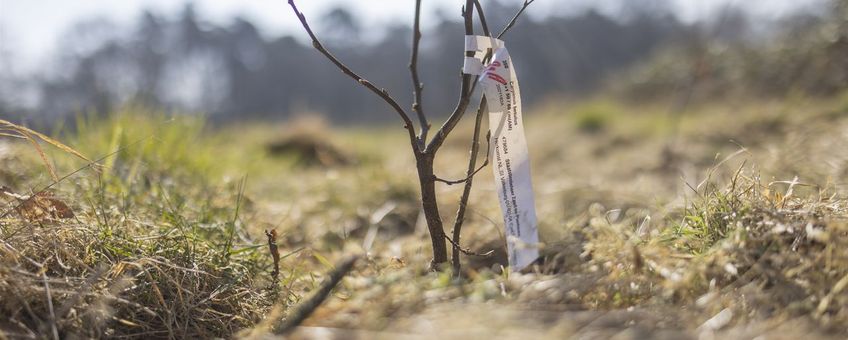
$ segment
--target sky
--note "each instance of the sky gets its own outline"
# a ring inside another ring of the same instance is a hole
[[[186,2],[182,0],[0,0],[0,53],[9,53],[14,64],[26,67],[37,67],[52,53],[63,32],[75,23],[86,18],[103,17],[115,23],[128,25],[134,22],[145,8],[167,16],[173,16],[180,12]],[[237,16],[243,16],[255,23],[266,36],[271,37],[286,34],[301,34],[298,24],[288,5],[286,0],[193,0],[200,17],[213,22],[225,24]],[[341,5],[360,15],[367,31],[373,30],[387,23],[400,22],[409,23],[414,11],[414,0],[362,0],[354,1],[332,0],[301,0],[296,2],[301,10],[309,17],[319,17],[333,7]],[[774,17],[788,13],[797,8],[824,0],[670,0],[681,17],[689,21],[704,17],[730,4],[743,6],[755,14],[764,17]],[[588,7],[599,7],[604,11],[615,11],[614,4],[617,0],[537,0],[528,10],[528,15],[532,17],[581,11]],[[423,2],[423,14],[432,14],[439,10],[457,13],[462,0],[428,0]],[[520,4],[524,0],[500,0]],[[424,16],[422,23],[426,30],[428,22]]]

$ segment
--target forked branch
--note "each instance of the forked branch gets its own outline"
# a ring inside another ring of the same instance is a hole
[[[288,3],[297,16],[303,27],[312,40],[313,47],[321,53],[345,74],[352,78],[378,96],[382,99],[394,109],[404,122],[404,127],[408,132],[410,140],[415,148],[420,150],[416,141],[413,123],[408,115],[392,96],[391,97],[386,89],[379,88],[353,71],[328,51],[322,44],[312,30],[307,22],[305,15],[300,12],[293,0],[288,0]]]

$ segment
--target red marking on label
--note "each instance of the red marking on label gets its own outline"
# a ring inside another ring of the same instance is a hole
[[[507,81],[501,76],[497,74],[491,73],[487,73],[487,78],[491,79],[503,85],[507,85]]]

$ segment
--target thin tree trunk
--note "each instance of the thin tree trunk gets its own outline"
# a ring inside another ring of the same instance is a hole
[[[422,206],[432,242],[433,252],[433,258],[431,264],[432,269],[437,269],[440,264],[447,262],[447,249],[442,219],[439,213],[435,188],[435,178],[433,168],[433,158],[431,154],[422,153],[417,155],[416,160],[421,190]]]

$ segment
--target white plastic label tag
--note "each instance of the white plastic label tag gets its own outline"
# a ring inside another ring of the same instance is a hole
[[[521,270],[539,258],[537,221],[534,196],[531,179],[529,157],[522,117],[522,109],[518,79],[508,51],[500,41],[500,47],[496,47],[491,63],[487,65],[478,79],[484,90],[489,110],[489,126],[492,132],[490,143],[492,145],[490,157],[506,230],[509,264],[513,271]],[[484,41],[492,41],[489,37]]]

